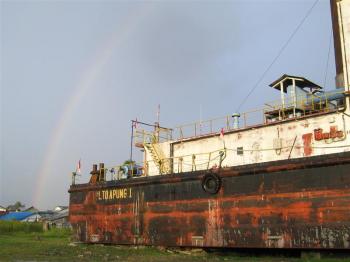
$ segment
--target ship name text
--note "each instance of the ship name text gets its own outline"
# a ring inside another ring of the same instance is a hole
[[[96,192],[96,199],[99,200],[107,200],[124,199],[131,198],[132,196],[132,192],[131,188],[116,188],[118,189],[114,189],[100,190]]]

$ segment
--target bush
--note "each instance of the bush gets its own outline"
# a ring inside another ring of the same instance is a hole
[[[0,221],[0,233],[2,234],[6,234],[18,232],[28,233],[37,232],[43,232],[43,227],[42,223],[32,222],[28,222],[10,221]]]

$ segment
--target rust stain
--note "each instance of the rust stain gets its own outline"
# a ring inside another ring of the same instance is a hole
[[[282,248],[350,248],[350,221],[350,205],[349,170],[350,154],[342,152],[342,159],[339,155],[313,158],[312,163],[299,162],[301,160],[282,161],[277,164],[238,168],[233,172],[232,168],[216,170],[222,179],[222,186],[218,194],[212,195],[203,191],[200,183],[203,173],[198,173],[189,180],[183,173],[183,178],[173,176],[176,182],[169,177],[161,184],[146,183],[140,178],[142,183],[123,183],[112,186],[107,183],[82,186],[72,186],[70,192],[70,221],[78,240],[91,243],[109,243],[133,245],[138,244],[149,245],[223,247]],[[131,198],[116,199],[112,201],[102,201],[96,197],[96,191],[124,187],[132,187],[133,194]],[[333,174],[330,178],[329,173]]]
[[[242,245],[242,240],[232,239],[224,232],[234,231],[244,239],[246,239],[245,245],[253,247],[255,242],[251,239],[257,237],[262,241],[257,247],[290,247],[297,236],[289,232],[284,233],[262,232],[257,235],[254,228],[273,228],[278,225],[288,228],[305,223],[331,223],[335,221],[346,221],[350,214],[348,207],[350,203],[350,190],[321,190],[312,192],[268,194],[262,199],[260,195],[229,197],[222,197],[211,200],[190,200],[153,202],[143,203],[144,207],[142,225],[143,231],[139,229],[135,233],[135,210],[133,211],[134,202],[120,206],[122,210],[120,214],[115,211],[119,208],[114,205],[102,205],[96,204],[93,197],[87,195],[88,203],[84,204],[71,205],[70,221],[74,225],[88,221],[86,231],[88,236],[98,236],[99,242],[107,242],[133,244],[136,237],[139,244],[159,244],[159,240],[166,241],[162,244],[170,244],[188,246],[192,245],[194,238],[199,239],[196,243],[201,243],[205,246],[219,246]],[[198,205],[197,211],[189,212],[181,212],[177,207],[184,204],[189,205],[194,211]],[[171,212],[165,213],[158,213],[153,211],[165,204]],[[310,246],[316,247],[321,244],[317,241]],[[278,242],[283,234],[284,243]],[[195,227],[191,226],[192,223],[198,223]],[[86,204],[91,204],[90,208],[86,208]],[[326,195],[328,200],[323,200]],[[167,239],[160,236],[166,235]],[[318,208],[314,208],[317,202]],[[138,221],[138,227],[142,227]],[[171,235],[175,236],[173,241]],[[249,228],[249,231],[243,230]],[[91,191],[88,195],[92,195]]]
[[[307,133],[302,136],[304,149],[304,156],[310,156],[312,154],[312,150],[311,143],[313,134],[311,133]]]

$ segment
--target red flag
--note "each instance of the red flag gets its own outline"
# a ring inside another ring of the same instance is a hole
[[[220,134],[220,138],[223,139],[224,137],[224,128],[222,128]]]
[[[79,159],[77,166],[76,172],[79,173],[81,173],[81,159]]]

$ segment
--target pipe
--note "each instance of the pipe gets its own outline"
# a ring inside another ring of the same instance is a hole
[[[305,105],[310,105],[313,103],[319,103],[325,101],[332,101],[341,99],[345,98],[345,97],[344,93],[334,93],[334,91],[329,91],[331,92],[326,92],[321,95],[321,97],[316,97],[318,96],[308,94],[306,98],[307,98],[307,103],[306,101]]]

